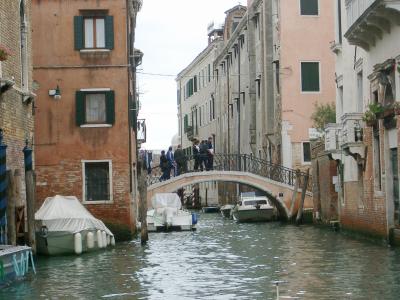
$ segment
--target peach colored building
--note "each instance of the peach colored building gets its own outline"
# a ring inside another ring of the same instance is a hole
[[[141,0],[103,0],[69,1],[32,0],[34,79],[37,87],[35,149],[36,155],[37,195],[38,207],[46,197],[58,194],[76,196],[97,217],[110,224],[115,224],[129,231],[134,230],[136,209],[136,152],[135,67],[141,57],[133,47],[136,15],[141,5]]]
[[[276,88],[281,100],[282,123],[281,133],[282,143],[282,164],[290,168],[301,167],[311,163],[310,138],[309,132],[313,126],[310,117],[314,110],[314,103],[335,103],[335,97],[335,59],[329,47],[330,43],[334,38],[334,11],[331,1],[315,0],[280,0],[277,6],[278,17],[277,26],[278,30],[276,34],[278,38],[273,47],[279,49],[273,62],[275,66],[279,63],[280,87]]]

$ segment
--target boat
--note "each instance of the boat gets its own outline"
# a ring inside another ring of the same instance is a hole
[[[193,213],[183,209],[179,196],[175,193],[157,193],[151,198],[152,208],[147,211],[147,229],[149,232],[166,231],[183,231],[196,230],[197,218],[197,214],[193,212]]]
[[[250,222],[271,221],[276,219],[277,215],[277,209],[271,203],[269,199],[265,196],[244,196],[242,195],[239,202],[235,207],[232,212],[233,219],[238,222]]]
[[[202,212],[205,213],[217,213],[221,210],[220,209],[219,207],[215,205],[216,206],[206,206],[202,207]]]
[[[47,255],[76,254],[105,248],[110,245],[115,245],[115,238],[111,231],[106,227],[102,221],[94,217],[80,202],[75,196],[63,196],[57,195],[55,196],[46,198],[39,210],[35,214],[35,226],[37,246],[37,253]]]
[[[235,206],[231,204],[227,204],[223,206],[220,209],[221,215],[225,218],[232,218],[232,214],[231,213]]]
[[[12,283],[12,282],[24,279],[28,273],[36,274],[36,271],[32,253],[31,247],[25,246],[0,245],[0,288],[4,287]],[[31,265],[32,272],[28,271]]]

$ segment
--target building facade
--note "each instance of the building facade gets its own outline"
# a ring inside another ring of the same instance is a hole
[[[18,199],[9,199],[15,201],[15,205],[21,219],[19,221],[22,227],[17,229],[23,236],[24,232],[24,212],[26,208],[24,160],[23,148],[27,145],[32,147],[34,120],[34,86],[32,82],[32,66],[31,33],[32,18],[31,11],[31,1],[12,0],[0,2],[0,137],[0,199],[1,203],[0,216],[0,221],[2,232],[5,225],[5,215],[6,177],[5,171],[10,170],[18,190],[16,194]]]
[[[400,97],[400,47],[398,42],[400,34],[400,1],[371,0],[367,1],[354,0],[342,1],[334,2],[336,21],[336,37],[330,49],[336,53],[336,91],[337,123],[327,126],[326,131],[325,147],[332,160],[336,160],[339,172],[338,180],[339,220],[342,227],[348,229],[387,239],[398,236],[399,220],[399,193],[398,166],[399,122],[396,108]]]
[[[34,22],[33,27],[34,78],[38,86],[37,116],[35,124],[36,131],[35,140],[37,184],[37,196],[38,206],[47,197],[59,194],[76,196],[96,216],[108,224],[117,225],[130,231],[135,229],[136,202],[137,198],[136,171],[136,134],[137,121],[135,81],[135,69],[142,56],[134,47],[136,15],[142,3],[138,0],[126,1],[95,0],[83,1],[45,1],[33,0],[32,9]],[[52,29],[52,39],[48,38],[48,28]]]

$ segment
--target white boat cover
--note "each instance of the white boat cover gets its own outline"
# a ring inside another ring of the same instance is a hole
[[[181,209],[181,201],[179,197],[176,193],[158,193],[153,196],[151,200],[153,209],[164,208],[172,208]]]
[[[80,202],[75,196],[63,196],[57,195],[55,196],[46,198],[39,210],[35,214],[35,220],[40,221],[47,227],[49,232],[54,231],[65,231],[73,233],[79,232],[85,230],[100,230],[104,231],[109,235],[114,236],[111,232],[104,224],[101,220],[95,218]]]

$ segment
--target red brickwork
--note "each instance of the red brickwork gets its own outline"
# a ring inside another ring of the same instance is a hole
[[[369,235],[380,236],[386,238],[388,233],[386,214],[386,205],[384,191],[384,182],[382,182],[382,187],[383,191],[379,192],[374,191],[374,184],[373,145],[372,127],[366,127],[364,130],[364,143],[367,147],[367,157],[365,171],[363,174],[363,194],[362,198],[359,197],[360,189],[357,182],[345,183],[344,190],[345,198],[344,205],[341,206],[340,218],[341,226],[344,228],[355,231],[364,233]],[[385,162],[383,152],[383,138],[381,138],[381,162],[383,173],[384,169],[383,167]],[[381,126],[380,136],[384,137],[383,126]]]
[[[32,102],[23,103],[23,91],[21,85],[21,78],[22,71],[20,49],[21,26],[20,17],[20,0],[8,0],[6,1],[0,1],[0,45],[4,46],[11,51],[11,55],[4,61],[0,63],[0,78],[5,79],[12,79],[16,82],[13,87],[4,93],[0,93],[0,128],[3,129],[4,137],[3,141],[7,146],[7,168],[12,170],[19,169],[23,181],[24,179],[24,157],[22,151],[25,145],[25,140],[28,139],[31,143],[33,135],[33,125]],[[31,1],[27,0],[24,8],[26,17],[27,51],[28,89],[32,91],[32,82],[31,27],[30,28],[31,20]],[[22,189],[20,193],[23,201],[25,198],[25,185],[21,184]]]

